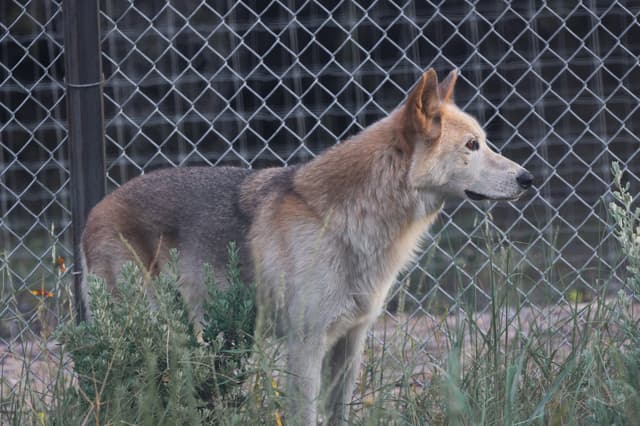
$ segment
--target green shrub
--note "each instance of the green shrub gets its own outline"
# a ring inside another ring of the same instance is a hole
[[[629,183],[622,184],[622,171],[618,163],[613,163],[614,179],[616,190],[613,194],[615,201],[610,204],[610,211],[616,226],[615,235],[621,246],[626,262],[627,272],[627,291],[619,290],[615,306],[611,312],[611,319],[615,329],[616,344],[610,346],[608,354],[613,373],[608,376],[607,381],[614,408],[620,411],[620,416],[613,416],[607,419],[620,423],[619,417],[625,418],[628,422],[637,421],[640,417],[640,318],[637,312],[637,304],[640,298],[640,207],[634,207],[633,198],[629,191]],[[610,416],[612,409],[611,404],[606,411]]]
[[[614,174],[614,182],[616,190],[613,193],[615,202],[610,203],[610,211],[616,227],[615,235],[620,244],[627,261],[627,268],[629,273],[627,284],[636,296],[640,295],[640,207],[633,207],[633,197],[629,191],[629,183],[622,184],[622,172],[618,163],[613,163],[612,166]]]
[[[205,307],[203,334],[203,339],[216,354],[214,368],[218,373],[215,382],[210,382],[208,386],[215,385],[214,391],[217,396],[226,395],[229,399],[242,397],[238,393],[240,384],[246,379],[247,371],[247,362],[251,354],[256,317],[255,296],[254,286],[242,281],[240,274],[238,252],[237,247],[231,242],[229,249],[229,261],[227,277],[228,285],[225,289],[215,285],[211,268],[206,266],[206,273],[208,285],[209,299]],[[203,395],[211,395],[211,389],[205,389]]]
[[[151,285],[145,285],[141,271],[132,264],[125,265],[117,287],[117,297],[110,294],[103,282],[95,277],[90,278],[91,308],[94,320],[77,325],[69,324],[62,329],[60,337],[73,359],[79,386],[74,396],[96,422],[148,424],[201,424],[211,417],[211,407],[236,399],[242,394],[240,383],[247,373],[243,371],[250,353],[255,314],[253,299],[247,297],[247,287],[239,279],[237,249],[230,247],[229,285],[226,289],[218,289],[211,273],[207,274],[207,283],[212,300],[207,306],[203,335],[204,344],[196,339],[183,302],[178,291],[177,255],[174,251],[167,271],[155,279]]]

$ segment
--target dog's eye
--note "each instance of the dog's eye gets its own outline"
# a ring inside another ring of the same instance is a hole
[[[471,139],[466,143],[466,147],[470,150],[474,151],[479,149],[479,145],[478,141],[474,138],[475,139]]]

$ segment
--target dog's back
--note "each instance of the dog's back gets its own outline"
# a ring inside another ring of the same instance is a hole
[[[93,273],[103,278],[112,292],[123,264],[131,260],[150,276],[157,274],[168,261],[169,248],[178,248],[181,279],[189,282],[190,286],[180,286],[188,306],[198,306],[206,296],[203,273],[203,264],[208,263],[213,267],[216,280],[224,285],[228,255],[227,248],[230,241],[236,243],[240,253],[241,269],[245,279],[251,280],[250,259],[246,239],[252,213],[240,207],[240,192],[242,183],[252,172],[245,169],[229,167],[188,167],[162,170],[143,175],[130,181],[109,195],[92,210],[88,218],[82,240],[84,272],[81,313],[85,318],[89,315],[88,309],[86,272]]]

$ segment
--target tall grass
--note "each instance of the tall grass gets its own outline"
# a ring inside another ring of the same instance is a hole
[[[613,295],[604,287],[588,304],[571,297],[566,305],[534,309],[517,302],[518,271],[511,270],[508,254],[499,253],[494,261],[502,277],[489,279],[490,306],[486,313],[475,313],[472,301],[460,300],[456,312],[434,318],[405,316],[400,312],[380,320],[369,338],[349,422],[355,425],[402,424],[465,425],[590,425],[637,424],[640,417],[640,331],[638,301],[640,294],[640,209],[634,208],[627,186],[622,184],[621,170],[614,164],[616,188],[610,210],[623,256],[627,259],[629,278],[625,290]],[[229,273],[231,287],[223,292],[209,279],[213,302],[208,306],[202,343],[195,336],[175,287],[178,277],[174,267],[156,281],[151,289],[143,285],[141,275],[132,265],[124,269],[117,301],[94,281],[92,304],[95,321],[77,326],[70,323],[59,329],[56,336],[63,342],[61,360],[74,360],[74,373],[61,361],[50,380],[51,387],[43,391],[28,385],[33,380],[26,361],[20,384],[9,393],[5,385],[0,388],[3,424],[276,424],[291,423],[282,409],[288,395],[280,386],[285,374],[270,347],[273,341],[253,341],[251,336],[256,312],[245,283],[240,282],[233,252]]]

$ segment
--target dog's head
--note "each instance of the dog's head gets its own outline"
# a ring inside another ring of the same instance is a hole
[[[485,132],[474,118],[460,110],[453,102],[453,92],[457,77],[456,71],[451,71],[444,81],[439,83],[434,69],[429,69],[423,76],[409,95],[401,113],[403,137],[412,154],[409,175],[409,184],[419,191],[437,192],[445,196],[458,196],[478,200],[513,200],[518,198],[531,186],[533,177],[527,170],[510,160],[494,152],[487,146]]]

